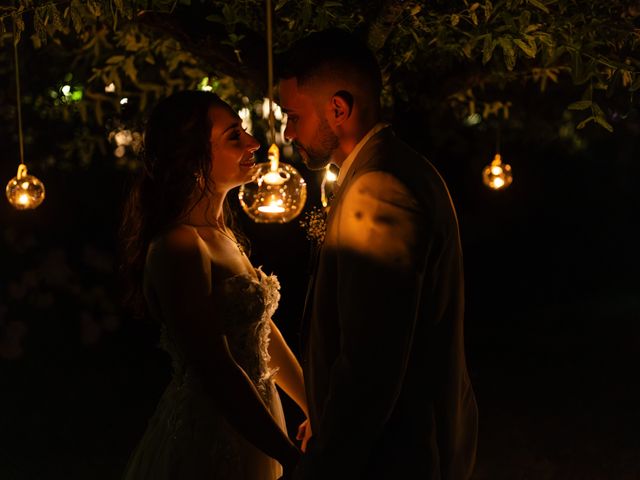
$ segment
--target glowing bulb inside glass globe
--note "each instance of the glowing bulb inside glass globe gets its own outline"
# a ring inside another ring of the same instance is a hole
[[[296,169],[290,165],[278,161],[279,152],[275,143],[269,150],[269,161],[258,165],[256,180],[241,186],[239,194],[240,203],[243,209],[251,219],[258,223],[285,223],[297,217],[303,210],[307,194],[305,181]]]
[[[482,173],[483,179],[483,183],[490,188],[494,190],[500,190],[508,187],[512,183],[513,179],[510,165],[502,163],[501,154],[496,154],[492,162],[484,168]]]
[[[272,197],[267,205],[263,205],[258,207],[258,211],[265,213],[282,213],[286,210],[282,206],[283,202],[282,199],[278,199],[273,196]]]
[[[33,209],[39,206],[45,198],[45,189],[43,183],[36,177],[28,174],[26,166],[22,163],[18,169],[17,175],[8,182],[5,191],[7,199],[16,209],[21,210]]]

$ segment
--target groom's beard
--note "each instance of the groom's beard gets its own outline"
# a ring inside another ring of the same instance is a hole
[[[324,169],[331,159],[333,152],[338,148],[339,144],[338,138],[331,129],[326,119],[321,118],[319,127],[314,138],[310,144],[305,145],[297,141],[293,141],[306,166],[311,170],[319,170]]]

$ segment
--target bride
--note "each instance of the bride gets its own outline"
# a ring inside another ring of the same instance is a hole
[[[230,107],[211,92],[186,91],[172,95],[158,104],[152,113],[145,133],[144,170],[131,192],[123,219],[124,270],[131,283],[131,300],[138,298],[161,330],[161,346],[173,357],[173,378],[163,394],[144,435],[130,458],[124,478],[128,480],[199,479],[274,480],[297,463],[300,452],[287,436],[282,406],[274,382],[308,414],[301,369],[271,317],[279,301],[279,284],[277,278],[253,267],[246,255],[245,248],[229,225],[228,207],[225,198],[229,190],[251,180],[255,173],[253,153],[260,147],[257,141],[242,129],[240,120]],[[297,432],[303,451],[311,432],[306,420]]]

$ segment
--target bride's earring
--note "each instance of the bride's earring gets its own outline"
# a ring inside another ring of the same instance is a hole
[[[199,172],[198,172],[194,174],[194,179],[195,177],[196,184],[202,192],[204,190],[205,186],[204,176]]]

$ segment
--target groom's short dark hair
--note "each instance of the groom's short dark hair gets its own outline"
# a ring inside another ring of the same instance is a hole
[[[331,75],[352,77],[353,81],[357,81],[361,86],[365,86],[375,98],[379,98],[382,87],[382,79],[379,65],[375,56],[365,43],[353,34],[340,29],[330,29],[313,33],[299,40],[286,52],[278,57],[277,72],[279,78],[287,79],[295,77],[299,85],[303,85],[313,79],[321,75]]]

